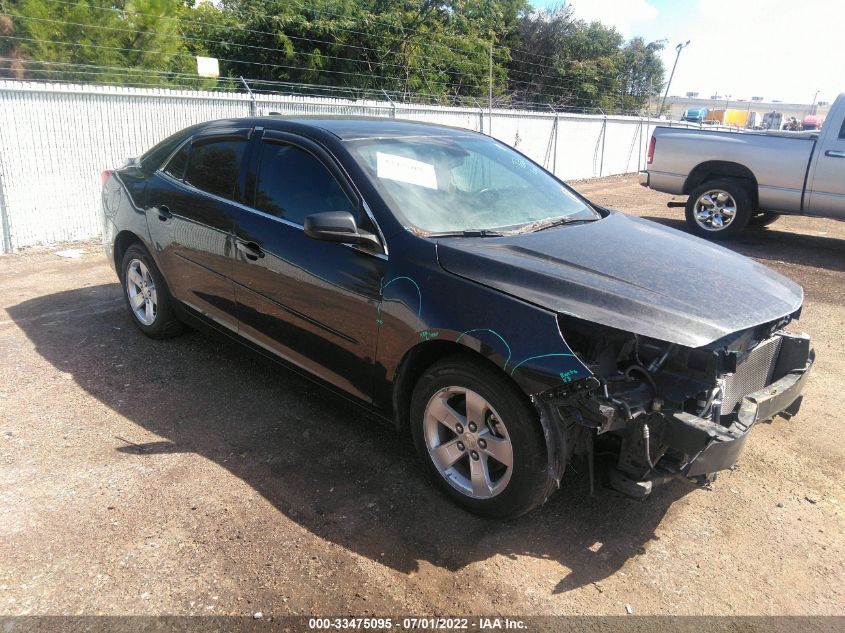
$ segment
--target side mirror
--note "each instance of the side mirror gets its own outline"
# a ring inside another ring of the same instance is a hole
[[[304,218],[304,232],[310,238],[319,240],[351,244],[357,244],[380,248],[380,243],[376,236],[371,233],[358,229],[356,222],[351,213],[344,211],[332,211],[312,214]]]

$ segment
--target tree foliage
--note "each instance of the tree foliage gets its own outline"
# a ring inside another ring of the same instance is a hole
[[[45,80],[60,80],[168,84],[180,72],[195,72],[195,64],[182,39],[179,18],[188,10],[182,0],[127,0],[120,2],[100,0],[54,2],[50,0],[0,0],[0,5],[9,27],[0,39],[1,68],[5,66],[7,75]],[[153,72],[162,74],[156,79]],[[15,63],[8,59],[20,60]]]
[[[491,80],[496,104],[545,104],[563,108],[641,109],[662,84],[661,42],[646,43],[639,37],[627,42],[612,27],[575,20],[567,7],[550,12],[535,11],[526,0],[220,0],[216,2],[185,0],[0,0],[0,76],[31,79],[205,87],[221,84],[197,78],[195,55],[217,57],[224,77],[249,77],[253,90],[280,90],[280,82],[329,86],[360,95],[384,91],[401,97],[434,99],[444,103],[486,103]]]
[[[518,49],[513,52],[510,65],[509,84],[512,99],[539,102],[566,109],[599,108],[606,110],[641,110],[651,97],[658,94],[663,81],[663,66],[659,55],[664,42],[645,43],[640,37],[627,42],[615,29],[597,22],[588,23],[573,18],[571,7],[564,7],[549,13],[536,13],[524,17],[520,24]]]
[[[186,24],[186,33],[196,37],[226,41],[208,45],[214,55],[227,61],[226,66],[232,74],[259,79],[340,86],[356,89],[384,90],[409,95],[421,93],[445,97],[477,96],[487,92],[490,43],[517,32],[518,21],[528,7],[525,0],[454,0],[449,2],[402,0],[224,0],[214,22],[217,29],[206,24]],[[506,67],[496,62],[494,74],[500,84],[506,77]],[[196,8],[206,16],[213,11],[206,4]]]

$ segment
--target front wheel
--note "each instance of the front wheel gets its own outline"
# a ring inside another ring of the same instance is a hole
[[[686,221],[691,231],[696,235],[705,239],[720,240],[731,239],[739,235],[749,222],[754,212],[751,195],[742,184],[734,180],[725,179],[706,182],[694,189],[689,196],[686,206]]]
[[[428,472],[449,497],[462,507],[476,514],[493,517],[512,517],[521,515],[542,504],[553,490],[554,481],[548,474],[546,445],[536,411],[514,385],[494,369],[479,361],[455,355],[436,363],[423,374],[414,390],[411,406],[411,431],[416,449]]]

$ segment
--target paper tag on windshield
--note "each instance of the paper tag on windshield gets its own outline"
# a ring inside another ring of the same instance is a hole
[[[377,152],[377,176],[382,178],[407,183],[432,189],[438,189],[434,165],[397,155]]]

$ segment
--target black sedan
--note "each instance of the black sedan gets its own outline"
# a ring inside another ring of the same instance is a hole
[[[104,243],[124,289],[127,308],[140,331],[156,339],[178,334],[187,323],[212,327],[348,396],[411,435],[427,470],[449,496],[469,510],[491,516],[514,516],[540,505],[558,486],[573,459],[586,460],[592,478],[594,454],[612,455],[607,482],[628,495],[646,497],[654,483],[676,477],[702,484],[735,463],[754,422],[796,413],[813,358],[808,337],[782,330],[801,313],[803,289],[764,266],[691,236],[594,205],[519,152],[486,136],[458,129],[385,119],[263,117],[209,122],[177,133],[118,170],[103,173]]]

